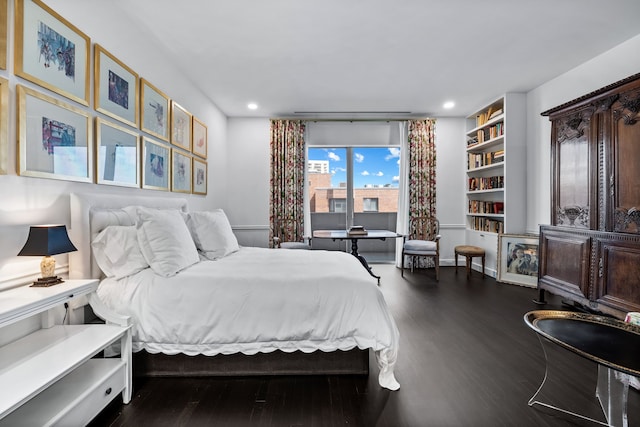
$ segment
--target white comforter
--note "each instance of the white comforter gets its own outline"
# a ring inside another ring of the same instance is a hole
[[[328,351],[372,348],[378,361],[380,386],[393,390],[400,388],[393,373],[398,351],[399,333],[375,279],[370,276],[356,258],[347,253],[334,251],[276,250],[263,248],[243,247],[237,252],[215,261],[202,261],[170,278],[157,277],[150,268],[122,280],[104,279],[99,286],[98,295],[103,302],[118,313],[133,316],[133,350],[168,354],[209,355],[239,353],[252,354],[277,350],[310,352],[318,350]]]

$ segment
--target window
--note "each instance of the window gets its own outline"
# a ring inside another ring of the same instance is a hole
[[[308,164],[309,209],[310,213],[329,212],[353,213],[366,212],[384,212],[393,213],[397,212],[399,168],[399,147],[309,147],[307,160]]]
[[[345,213],[347,212],[347,208],[346,199],[342,198],[333,198],[328,201],[330,201],[329,206],[329,212],[336,213]]]
[[[362,211],[365,212],[378,212],[378,198],[364,198],[363,200],[363,204]]]
[[[406,126],[400,122],[346,121],[320,121],[307,123],[307,146],[306,195],[308,202],[304,212],[312,230],[343,230],[353,225],[360,225],[370,230],[395,230],[397,219],[400,167],[400,152],[401,140],[406,134]],[[395,259],[396,239],[377,240],[372,239],[359,242],[359,253],[366,253],[370,262],[387,262]],[[325,239],[318,239],[313,248],[335,250],[342,246],[343,250],[350,251],[350,242],[332,242]]]

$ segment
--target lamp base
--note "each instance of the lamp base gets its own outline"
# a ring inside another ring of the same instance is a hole
[[[61,277],[55,276],[51,276],[53,277],[45,277],[39,278],[31,285],[29,286],[34,287],[47,287],[55,285],[64,282]]]

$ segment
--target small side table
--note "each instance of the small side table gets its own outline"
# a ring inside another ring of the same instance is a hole
[[[526,313],[524,317],[525,323],[536,332],[545,356],[545,375],[538,389],[528,402],[528,406],[539,405],[603,425],[614,427],[628,427],[630,424],[627,418],[627,405],[629,381],[616,378],[616,372],[637,377],[640,376],[640,360],[637,356],[640,346],[640,327],[619,320],[597,315],[564,311],[540,310]],[[597,364],[597,384],[595,392],[606,421],[604,422],[562,407],[540,400],[539,395],[546,386],[553,387],[554,382],[557,383],[560,371],[550,356],[556,346],[563,348]]]
[[[454,254],[456,273],[457,273],[458,260],[458,256],[464,256],[466,259],[466,270],[467,278],[469,278],[471,273],[472,259],[475,257],[481,257],[482,269],[482,276],[484,279],[485,273],[485,250],[481,248],[476,246],[464,245],[460,245],[454,247]]]

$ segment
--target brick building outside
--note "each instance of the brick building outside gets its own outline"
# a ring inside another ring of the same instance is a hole
[[[314,213],[325,212],[342,212],[346,211],[346,186],[334,187],[331,186],[331,173],[320,173],[309,171],[308,175],[309,183],[310,212]],[[369,212],[392,213],[397,212],[398,187],[385,186],[387,187],[374,187],[354,188],[354,212]]]

